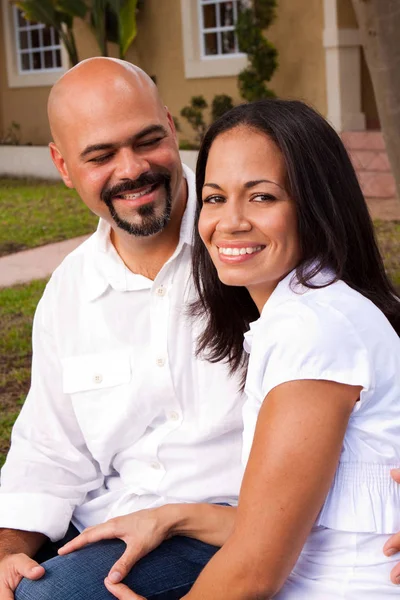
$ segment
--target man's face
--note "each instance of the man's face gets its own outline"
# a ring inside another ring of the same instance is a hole
[[[82,199],[93,212],[108,221],[116,232],[122,230],[136,236],[149,236],[162,231],[169,222],[182,179],[182,169],[172,119],[167,112],[152,95],[143,91],[136,92],[124,87],[120,90],[107,91],[85,102],[68,121],[68,129],[63,134],[62,151],[70,182],[65,183],[76,188]]]

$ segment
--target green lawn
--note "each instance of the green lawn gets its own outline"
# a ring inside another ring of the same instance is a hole
[[[21,250],[71,238],[92,232],[96,228],[97,218],[87,208],[79,198],[75,191],[65,187],[63,183],[0,178],[0,256]]]
[[[2,464],[9,445],[10,430],[23,402],[29,388],[30,378],[31,346],[31,324],[35,307],[45,286],[46,281],[36,281],[29,284],[6,289],[0,289],[0,465]],[[376,228],[379,241],[384,257],[387,270],[400,292],[400,222],[376,222]]]
[[[45,287],[46,281],[35,281],[28,284],[10,288],[0,289],[0,421],[0,466],[3,462],[5,454],[9,446],[10,430],[24,400],[30,384],[31,340],[31,327],[32,319],[36,305]]]

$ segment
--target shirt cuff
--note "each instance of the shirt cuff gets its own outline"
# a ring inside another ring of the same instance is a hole
[[[2,492],[0,495],[0,528],[16,529],[24,531],[37,532],[44,534],[53,542],[62,539],[65,535],[69,526],[73,512],[73,508],[67,500],[40,493],[14,493]]]

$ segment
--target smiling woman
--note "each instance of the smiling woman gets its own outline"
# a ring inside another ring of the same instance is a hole
[[[400,526],[400,490],[390,478],[390,469],[400,464],[400,374],[400,303],[384,271],[368,213],[354,170],[339,137],[322,117],[301,102],[270,100],[239,106],[211,125],[200,150],[196,175],[198,232],[193,255],[194,277],[200,300],[193,305],[193,313],[202,319],[204,328],[197,351],[212,361],[227,360],[232,372],[247,365],[245,387],[243,461],[246,466],[235,524],[222,549],[211,559],[185,600],[200,600],[206,598],[304,600],[398,596],[388,577],[396,559],[382,556],[383,545]]]

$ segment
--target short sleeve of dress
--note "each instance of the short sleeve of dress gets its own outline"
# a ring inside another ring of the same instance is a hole
[[[328,380],[350,385],[362,386],[364,391],[370,390],[372,373],[367,351],[355,328],[345,315],[330,305],[316,302],[310,304],[289,300],[258,321],[251,352],[251,362],[257,365],[258,373],[255,374],[264,397],[275,387],[286,382],[305,379]]]

